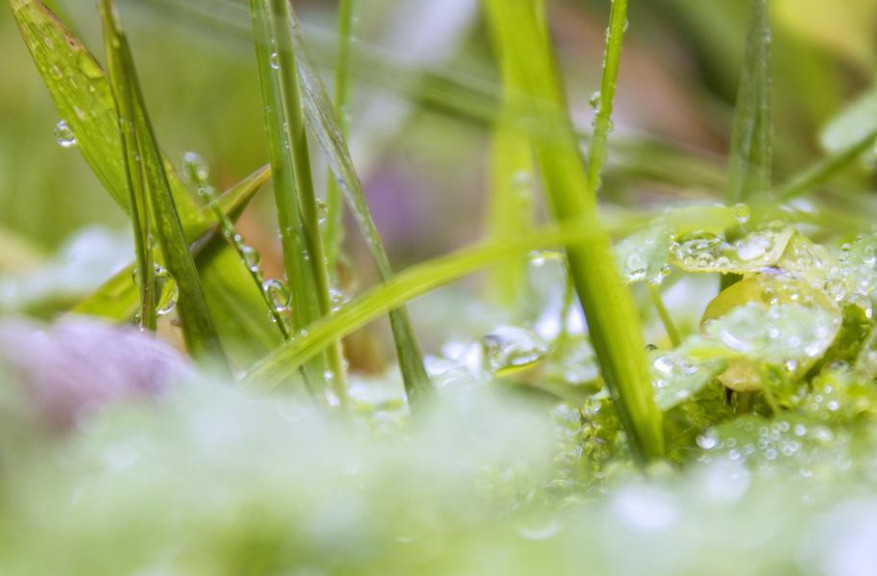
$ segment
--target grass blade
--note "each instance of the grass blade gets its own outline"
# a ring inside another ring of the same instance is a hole
[[[484,0],[489,23],[502,58],[510,58],[525,83],[531,103],[527,118],[536,128],[531,136],[553,213],[559,223],[600,231],[596,196],[590,185],[569,120],[548,36],[545,31],[542,2],[535,0]],[[654,399],[638,315],[631,295],[616,267],[609,236],[596,231],[590,240],[567,248],[569,272],[588,322],[590,335],[601,369],[635,453],[643,461],[663,455],[662,418]]]
[[[372,217],[362,186],[355,169],[332,105],[314,67],[308,59],[299,25],[296,20],[293,30],[293,40],[298,51],[298,69],[302,82],[305,117],[311,135],[325,152],[329,165],[350,208],[364,236],[381,280],[385,283],[393,277],[393,271],[379,233]],[[423,357],[407,311],[403,306],[389,311],[389,318],[400,368],[408,399],[414,405],[431,394],[432,386],[423,364]]]
[[[272,169],[275,176],[275,202],[277,206],[286,275],[290,286],[294,311],[293,328],[297,331],[305,330],[314,322],[331,314],[332,303],[316,197],[314,191],[307,137],[303,117],[298,79],[296,50],[292,40],[292,18],[287,0],[251,0],[250,5],[265,113]],[[347,405],[346,378],[340,341],[326,351],[326,362],[318,358],[308,364],[306,370],[311,386],[330,383],[342,407]]]
[[[177,285],[179,293],[177,307],[187,348],[194,357],[224,366],[226,360],[203,291],[200,279],[186,239],[166,173],[163,159],[150,123],[129,47],[112,0],[103,0],[101,5],[108,60],[111,64],[111,83],[119,89],[113,91],[131,102],[117,102],[120,112],[120,128],[132,133],[124,137],[137,145],[136,153],[143,159],[132,165],[128,157],[125,162],[128,173],[143,179],[148,199],[147,205],[155,222],[154,228],[161,248],[165,264]]]
[[[102,68],[80,41],[43,3],[36,0],[10,0],[14,15],[24,40],[58,110],[76,138],[78,148],[92,170],[114,199],[125,209],[129,211],[129,195],[121,139],[112,91]],[[185,226],[193,225],[201,216],[196,203],[181,180],[173,171],[169,169],[168,176],[181,219]],[[168,160],[164,159],[165,166],[169,166]]]
[[[126,182],[129,193],[128,206],[131,216],[137,265],[135,271],[140,296],[139,315],[139,322],[142,329],[155,331],[157,324],[157,293],[156,275],[151,237],[152,224],[151,203],[148,195],[141,139],[136,126],[137,112],[131,83],[128,79],[129,70],[122,54],[113,46],[118,44],[118,40],[111,34],[105,32],[104,38],[109,70],[110,83],[117,114]],[[105,7],[103,17],[107,18],[109,8]]]
[[[877,141],[877,130],[873,130],[865,136],[838,153],[828,157],[810,166],[800,173],[794,175],[775,192],[778,199],[787,200],[802,196],[825,182],[858,159],[866,152],[872,149]]]
[[[347,138],[349,134],[351,119],[351,70],[353,63],[353,49],[357,18],[356,13],[358,0],[341,0],[338,12],[338,52],[335,79],[335,107],[342,135]],[[343,202],[338,184],[330,170],[327,180],[326,198],[327,216],[325,229],[327,269],[334,274],[337,266],[338,257],[343,239]]]
[[[284,384],[290,370],[302,365],[332,342],[349,334],[407,302],[432,290],[478,271],[501,263],[503,259],[519,258],[535,250],[542,250],[565,245],[572,246],[591,241],[601,234],[593,229],[571,227],[563,229],[547,229],[537,230],[510,241],[492,241],[477,247],[464,249],[433,260],[415,265],[382,284],[348,302],[333,315],[312,325],[306,335],[298,337],[277,349],[250,370],[243,381],[250,386],[271,388]]]
[[[594,131],[589,150],[589,180],[591,188],[596,192],[601,187],[601,176],[603,167],[608,157],[608,136],[612,128],[612,116],[614,108],[614,101],[620,64],[620,58],[623,42],[623,38],[627,25],[627,0],[613,0],[611,5],[610,22],[607,31],[606,44],[602,77],[594,122]]]
[[[14,16],[27,46],[56,106],[76,136],[78,149],[111,196],[124,208],[128,209],[129,197],[124,159],[112,92],[104,71],[76,37],[43,3],[36,0],[10,0]],[[234,346],[237,361],[246,367],[265,354],[279,339],[276,328],[271,323],[250,283],[246,267],[222,241],[211,243],[202,251],[198,261],[209,307],[216,312],[215,320],[224,340]],[[215,223],[209,212],[199,207],[169,162],[164,159],[168,178],[187,241],[193,242]],[[128,275],[111,291],[124,303],[126,290],[119,287],[131,280]],[[113,304],[112,314],[119,316],[127,308],[122,304]],[[126,313],[121,319],[130,318],[133,313]],[[104,302],[113,303],[112,296]],[[88,308],[100,310],[99,305]]]
[[[137,264],[133,263],[119,272],[92,294],[78,303],[72,311],[77,314],[92,315],[119,322],[129,321],[136,312],[137,304],[137,286],[131,281]],[[222,195],[218,201],[220,209],[230,220],[236,220],[255,194],[270,177],[270,172],[266,167],[256,172]],[[205,248],[221,235],[216,222],[211,222],[205,218],[198,227],[190,228],[185,235],[199,267],[203,267]]]
[[[510,241],[527,232],[532,225],[534,210],[533,186],[535,170],[533,152],[528,134],[516,122],[522,115],[520,96],[525,90],[523,79],[519,77],[513,64],[508,58],[502,58],[504,96],[502,102],[502,110],[492,136],[490,177],[491,191],[488,212],[488,236],[498,241]],[[497,265],[488,281],[488,297],[497,304],[513,312],[519,310],[525,296],[528,283],[526,261],[507,260]]]
[[[736,104],[730,154],[729,181],[726,198],[728,204],[752,201],[770,190],[773,142],[771,71],[771,30],[769,18],[768,0],[751,0],[744,64],[739,86]]]

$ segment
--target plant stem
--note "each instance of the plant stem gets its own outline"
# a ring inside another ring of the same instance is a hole
[[[648,288],[649,293],[661,321],[670,340],[673,347],[675,348],[681,345],[681,338],[679,332],[662,299],[660,291],[658,287],[650,284]]]

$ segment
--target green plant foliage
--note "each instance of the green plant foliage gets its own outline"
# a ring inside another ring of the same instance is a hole
[[[337,22],[337,33],[300,23],[288,0],[138,0],[121,6],[137,50],[137,67],[113,0],[99,1],[99,17],[72,1],[9,0],[11,12],[0,12],[0,48],[8,50],[3,27],[17,25],[35,70],[61,116],[54,136],[65,155],[77,150],[132,226],[121,231],[99,222],[54,248],[7,217],[0,232],[0,574],[93,576],[512,575],[520,574],[865,576],[874,571],[877,527],[877,204],[873,197],[877,111],[868,36],[877,14],[870,2],[667,0],[653,3],[502,0],[427,2],[307,2],[307,22]],[[0,200],[18,208],[52,203],[50,215],[67,206],[41,189],[59,181],[16,174],[37,161],[36,125],[1,100],[12,93],[23,110],[34,99],[14,62],[0,87]],[[235,121],[195,110],[183,123],[184,103],[161,92],[178,80],[223,101],[251,92]],[[149,21],[174,26],[183,47],[205,33],[229,68],[204,67],[187,49],[168,62],[169,37],[149,38]],[[157,128],[169,150],[190,150],[191,130],[213,161],[188,151],[176,169],[158,145]],[[103,32],[105,68],[85,49],[70,22],[88,39]],[[245,161],[211,158],[228,132]],[[388,316],[397,363],[383,362],[391,334],[363,328]],[[390,254],[417,262],[395,271],[374,219],[387,225]],[[330,98],[317,65],[336,68]],[[270,163],[237,183],[235,173],[269,159]],[[73,177],[59,193],[84,199]],[[420,244],[426,224],[437,229],[434,244]],[[254,198],[271,179],[274,198]],[[591,135],[574,124],[592,115]],[[349,214],[364,242],[344,227]]]

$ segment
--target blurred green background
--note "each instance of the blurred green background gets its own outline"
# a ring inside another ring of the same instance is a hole
[[[455,86],[472,86],[490,92],[497,76],[476,0],[362,0],[360,10],[352,147],[379,223],[399,267],[479,238],[487,191],[486,172],[489,117],[472,118],[466,93],[416,75],[427,70]],[[609,173],[604,198],[626,203],[643,198],[643,189],[672,195],[720,196],[721,176],[744,41],[747,2],[736,0],[654,0],[633,3],[622,65],[615,139],[651,144]],[[159,137],[170,157],[178,160],[185,151],[197,151],[210,161],[212,182],[221,187],[230,185],[267,161],[253,49],[245,34],[249,23],[244,0],[121,0],[121,6]],[[3,251],[14,245],[50,252],[74,231],[90,223],[123,228],[125,220],[75,151],[58,146],[54,133],[58,118],[6,7],[0,10],[0,229]],[[772,4],[775,32],[776,170],[782,177],[819,155],[819,130],[851,100],[873,83],[877,0],[775,0]],[[589,96],[598,86],[604,29],[608,18],[609,0],[548,0],[551,25],[566,77],[571,110],[579,128],[590,127]],[[312,39],[311,50],[331,86],[336,2],[306,0],[293,2]],[[270,195],[262,194],[242,222],[242,231],[264,254],[269,273],[276,250]],[[97,15],[92,2],[56,0],[50,3],[102,59]],[[641,178],[663,160],[654,154],[681,151],[684,160],[719,173],[711,191],[684,168],[666,183]],[[863,167],[853,178],[870,183],[870,172]],[[356,255],[358,237],[350,234],[351,251]]]

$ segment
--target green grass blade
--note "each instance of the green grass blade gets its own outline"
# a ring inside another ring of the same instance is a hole
[[[346,200],[364,236],[381,279],[384,283],[393,277],[392,267],[367,203],[364,192],[351,158],[333,106],[314,67],[308,59],[298,22],[293,29],[293,40],[299,53],[298,68],[302,81],[305,118],[311,135],[324,151],[331,169]],[[432,386],[423,364],[422,354],[407,311],[403,306],[389,311],[389,318],[400,368],[408,399],[414,404],[431,394]]]
[[[527,93],[532,102],[527,119],[536,127],[531,136],[554,216],[561,223],[596,231],[601,230],[595,193],[590,185],[567,114],[551,46],[543,25],[541,2],[530,0],[484,0],[490,26],[499,47],[500,57],[510,59],[525,82]],[[617,270],[609,236],[597,231],[591,240],[567,248],[568,268],[588,323],[590,335],[601,369],[635,453],[644,460],[660,457],[663,453],[662,417],[655,402],[639,320],[632,296]]]
[[[608,136],[612,128],[612,117],[624,35],[627,25],[627,0],[613,0],[611,5],[610,22],[607,31],[606,44],[602,77],[594,122],[594,130],[589,149],[589,180],[591,188],[596,192],[601,187],[601,176],[604,165],[608,157]]]
[[[292,41],[292,18],[287,0],[251,0],[250,6],[263,100],[265,107],[265,121],[272,167],[275,178],[275,201],[278,211],[285,268],[293,303],[293,329],[298,332],[331,313],[331,297],[316,198],[313,185],[307,136],[303,119],[297,69],[297,53]],[[317,357],[306,366],[307,378],[311,386],[332,384],[340,404],[347,405],[346,378],[339,342],[327,350],[325,361]]]
[[[142,161],[132,166],[126,158],[127,169],[130,174],[141,173],[146,186],[147,202],[155,222],[154,230],[163,254],[165,266],[173,277],[179,293],[177,307],[187,348],[194,357],[222,366],[227,362],[206,300],[198,273],[187,242],[165,170],[165,165],[150,122],[128,44],[112,0],[103,0],[101,7],[109,61],[114,63],[110,71],[113,86],[126,86],[118,94],[130,99],[130,118],[120,117],[123,130],[132,132]],[[124,110],[128,103],[119,103],[120,110]]]
[[[130,212],[133,228],[136,262],[135,272],[140,295],[139,314],[139,322],[142,329],[155,331],[157,324],[157,310],[156,277],[152,243],[151,239],[152,219],[150,200],[148,195],[142,148],[138,132],[135,127],[137,113],[124,57],[113,45],[118,42],[112,34],[104,34],[111,89],[116,107],[126,182],[129,193],[128,207]],[[109,14],[105,8],[103,15],[105,26],[109,26],[107,21]]]
[[[772,151],[773,147],[771,53],[771,33],[768,0],[751,0],[744,64],[737,96],[731,145],[728,188],[726,198],[728,203],[750,202],[769,192],[771,185]]]
[[[487,227],[489,237],[497,241],[512,240],[527,232],[532,225],[534,217],[534,177],[536,168],[529,136],[516,122],[522,115],[520,96],[525,90],[523,79],[519,77],[513,64],[508,58],[503,58],[501,63],[504,92],[501,112],[492,136],[490,177],[491,195],[489,201]],[[528,283],[526,261],[507,260],[496,266],[488,280],[488,298],[514,314],[523,303]]]
[[[289,370],[302,365],[332,342],[349,334],[407,302],[432,290],[478,271],[501,263],[504,259],[519,258],[535,250],[542,250],[566,245],[571,246],[591,241],[600,234],[592,229],[573,227],[560,230],[556,229],[536,230],[510,241],[490,242],[474,248],[467,248],[433,260],[419,264],[399,273],[383,284],[355,298],[338,310],[334,315],[311,326],[307,333],[283,345],[255,366],[245,377],[245,383],[258,387],[276,387],[286,381]]]
[[[790,177],[787,182],[781,185],[776,191],[776,195],[779,199],[788,200],[801,196],[813,190],[850,165],[868,151],[872,149],[877,141],[877,130],[873,130],[863,138],[851,144],[847,148],[812,165],[801,172]]]
[[[102,68],[74,34],[39,0],[10,0],[13,13],[24,40],[59,112],[76,137],[77,147],[95,174],[111,195],[121,206],[128,210],[129,198],[122,145],[112,91]],[[199,218],[198,206],[178,176],[170,170],[169,179],[182,222],[187,226]]]
[[[357,19],[356,15],[358,0],[341,0],[338,11],[338,52],[335,79],[335,107],[339,120],[342,135],[347,138],[349,134],[352,114],[351,89],[351,69],[353,65],[354,54],[353,50]],[[327,178],[326,199],[327,213],[325,231],[327,267],[331,274],[335,272],[343,238],[343,201],[338,184],[330,170]]]

